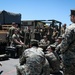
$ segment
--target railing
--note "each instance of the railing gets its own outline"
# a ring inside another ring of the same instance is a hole
[[[2,30],[7,30],[13,25],[2,25]]]

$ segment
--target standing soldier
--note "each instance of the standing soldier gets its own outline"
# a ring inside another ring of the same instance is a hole
[[[24,27],[21,27],[20,31],[19,32],[20,38],[22,41],[23,42],[24,42],[24,38],[25,34]]]
[[[66,28],[66,24],[64,24],[61,28],[61,35],[65,33]]]
[[[8,35],[9,41],[9,46],[12,40],[12,35],[14,34],[14,30],[17,28],[17,24],[14,22],[12,22],[12,27],[9,28],[8,33],[9,31]]]
[[[61,49],[60,49],[62,53],[63,62],[64,68],[63,66],[64,75],[75,75],[75,10],[71,10],[70,21],[71,19],[72,23],[66,30],[64,34],[64,38],[61,43]]]
[[[35,39],[39,41],[40,41],[41,36],[40,33],[39,28],[37,26],[34,33],[35,35]]]

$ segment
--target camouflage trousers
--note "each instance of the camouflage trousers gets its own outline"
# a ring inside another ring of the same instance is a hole
[[[22,65],[20,66],[16,66],[17,71],[17,75],[43,75],[38,73],[40,72],[35,72],[35,70],[31,70],[30,67],[29,67],[26,65]],[[46,75],[46,74],[45,73],[45,75]]]
[[[19,57],[22,55],[23,51],[23,46],[21,45],[16,45],[17,52]]]
[[[18,65],[18,66],[16,66],[16,70],[17,70],[17,75],[50,75],[49,64],[48,61],[46,60],[46,63],[43,65],[42,69],[41,66],[39,66],[39,69],[37,67],[35,67],[36,70],[33,69],[33,67],[32,67],[32,70],[31,67],[28,66],[26,63],[25,65]],[[40,68],[41,68],[41,69]]]
[[[74,64],[66,65],[65,64],[63,70],[64,74],[65,75],[75,75],[75,62]]]

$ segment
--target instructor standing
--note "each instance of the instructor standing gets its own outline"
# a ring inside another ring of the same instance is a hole
[[[67,27],[66,31],[65,31],[61,45],[61,50],[60,48],[62,55],[63,62],[64,68],[63,66],[64,75],[75,75],[75,10],[71,10],[70,19],[72,23],[69,27]]]

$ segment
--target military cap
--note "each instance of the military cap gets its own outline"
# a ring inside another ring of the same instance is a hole
[[[32,44],[38,44],[38,40],[33,39],[32,38],[30,42],[32,46]]]
[[[73,9],[72,8],[70,16],[71,15],[75,15],[75,9]]]
[[[43,38],[47,38],[47,36],[43,36]]]
[[[50,47],[53,51],[55,50],[56,46],[55,44],[51,44]]]
[[[58,39],[62,39],[62,36],[59,36]]]
[[[55,48],[57,46],[55,44],[51,44],[50,47]]]
[[[64,37],[60,36],[54,41],[59,42],[57,41],[64,39],[62,38]]]

